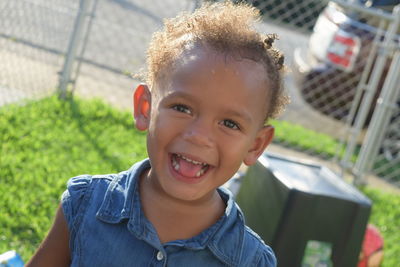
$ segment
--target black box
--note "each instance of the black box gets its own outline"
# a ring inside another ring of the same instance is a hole
[[[275,155],[264,153],[255,165],[249,167],[241,180],[241,185],[237,197],[237,202],[245,214],[246,222],[250,227],[262,237],[264,241],[272,247],[278,259],[278,266],[287,267],[302,266],[306,248],[311,243],[330,244],[330,260],[333,266],[344,267],[357,265],[360,250],[371,209],[371,201],[355,188],[344,181],[329,169],[319,165],[309,164]]]

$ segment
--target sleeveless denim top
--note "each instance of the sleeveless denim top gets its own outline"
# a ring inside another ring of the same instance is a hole
[[[276,266],[276,260],[271,248],[264,244],[260,237],[244,224],[243,216],[229,191],[223,188],[217,189],[227,206],[224,215],[213,225],[198,235],[190,239],[161,243],[153,226],[145,217],[141,208],[140,199],[137,182],[142,172],[150,167],[149,159],[134,164],[129,170],[116,174],[97,176],[82,175],[69,180],[67,189],[62,196],[62,206],[67,222],[70,234],[71,266],[92,266],[97,267],[108,266],[180,266],[184,267],[209,266]]]

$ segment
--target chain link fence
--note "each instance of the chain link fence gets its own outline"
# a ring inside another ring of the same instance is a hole
[[[400,187],[400,135],[400,109],[398,106],[394,111],[388,127],[385,132],[381,148],[378,155],[375,160],[372,170],[377,176],[386,178],[387,180],[391,181]]]
[[[279,33],[281,41],[277,44],[285,53],[289,69],[286,77],[285,84],[293,101],[281,119],[304,127],[314,132],[315,140],[308,140],[307,149],[293,138],[289,143],[287,138],[277,140],[280,144],[315,155],[329,160],[331,167],[342,172],[348,171],[355,176],[355,183],[366,182],[366,173],[372,173],[396,185],[400,185],[400,135],[399,112],[400,101],[396,93],[400,90],[399,82],[396,82],[396,75],[389,77],[390,68],[399,70],[394,59],[400,48],[399,11],[395,13],[394,8],[398,1],[386,1],[383,5],[376,1],[361,2],[353,1],[297,1],[249,0],[248,2],[260,9],[264,15],[265,30]],[[385,92],[393,97],[384,99]],[[297,139],[304,138],[298,135]]]
[[[73,90],[80,95],[92,97],[94,96],[104,98],[109,102],[123,108],[131,108],[132,91],[139,81],[132,78],[133,74],[138,74],[145,67],[146,51],[152,33],[162,28],[164,18],[174,17],[180,12],[193,10],[198,2],[189,0],[167,1],[156,0],[152,1],[96,0],[87,0],[86,16],[80,25],[83,29],[81,36],[82,41],[78,44],[76,56],[78,63],[75,69],[75,75],[71,75],[72,79]]]
[[[399,10],[384,14],[381,9],[393,9],[397,1],[393,1],[391,6],[383,6],[379,9],[370,9],[342,1],[335,1],[330,3],[317,20],[306,51],[296,50],[294,70],[299,90],[303,98],[312,109],[343,124],[330,124],[336,126],[331,130],[336,134],[340,133],[340,140],[346,145],[343,152],[335,155],[341,159],[341,165],[356,175],[355,183],[364,183],[364,174],[371,171],[395,184],[399,184],[400,156],[398,147],[398,134],[394,133],[399,126],[395,111],[400,105],[398,98],[399,84],[396,80],[398,75],[393,74],[398,70],[398,60],[395,55],[399,53],[400,48],[399,35]]]
[[[254,6],[258,8],[266,20],[274,22],[276,24],[293,29],[297,31],[306,32],[304,33],[311,32],[316,21],[320,13],[326,6],[328,2],[327,0],[288,0],[284,1],[274,0],[249,0],[245,2],[247,2]]]
[[[11,1],[7,0],[5,1],[0,1],[0,55],[1,59],[0,68],[0,105],[13,102],[40,97],[52,93],[58,85],[58,73],[61,69],[68,42],[76,13],[78,1],[66,1],[56,0],[52,1],[26,0]]]
[[[90,0],[53,1],[37,0],[5,0],[0,2],[0,54],[2,59],[0,65],[0,106],[25,100],[39,98],[54,93],[60,84],[60,79],[65,71],[65,63],[73,51],[74,56],[67,83],[68,87],[81,95],[102,97],[114,104],[118,103],[122,99],[131,99],[131,92],[137,81],[131,78],[131,74],[138,73],[145,63],[145,50],[152,33],[161,28],[164,18],[173,16],[182,11],[192,11],[199,2],[188,0],[166,1]],[[75,50],[71,51],[71,37],[77,34],[78,29],[79,34]],[[77,25],[78,12],[83,11],[81,24]],[[130,102],[122,102],[122,108],[130,107]]]
[[[383,102],[383,91],[399,91],[399,82],[386,82],[395,78],[389,77],[391,65],[396,64],[395,55],[399,50],[399,29],[393,13],[383,13],[383,9],[392,11],[393,7],[384,6],[374,9],[342,1],[296,0],[277,1],[273,0],[248,0],[249,3],[259,8],[263,15],[263,22],[258,26],[263,33],[277,33],[281,38],[276,44],[285,54],[288,70],[285,77],[285,84],[292,101],[280,120],[290,122],[291,127],[305,128],[306,136],[315,136],[310,141],[301,136],[290,136],[293,128],[276,129],[285,134],[285,138],[277,139],[277,144],[307,152],[333,162],[354,173],[361,182],[365,173],[371,172],[393,183],[400,181],[400,128],[399,101]],[[138,81],[132,78],[132,73],[138,73],[145,65],[145,51],[152,33],[160,28],[164,18],[174,16],[182,11],[192,11],[202,1],[186,0],[153,1],[127,0],[73,0],[69,1],[21,0],[5,0],[0,3],[0,52],[2,59],[0,66],[0,105],[50,94],[61,86],[81,96],[100,97],[111,103],[124,109],[131,108],[131,94]],[[379,110],[389,119],[379,127],[382,133],[378,136],[370,131],[383,116],[374,119],[373,111]],[[377,145],[371,148],[365,146],[372,143]],[[306,146],[298,142],[301,138]]]

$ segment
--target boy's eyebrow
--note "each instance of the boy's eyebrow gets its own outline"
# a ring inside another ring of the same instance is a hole
[[[231,109],[227,109],[224,113],[228,114],[229,115],[234,117],[238,117],[245,121],[246,121],[250,124],[252,123],[252,119],[250,115],[247,114],[247,112],[242,112],[235,110]]]
[[[192,101],[195,100],[195,97],[183,91],[174,91],[172,92],[167,94],[165,98],[167,99],[172,97],[176,97],[185,98]]]
[[[248,122],[251,124],[253,121],[251,116],[246,112],[233,109],[225,109],[223,113],[233,117],[237,117],[242,119],[243,120]],[[187,99],[190,101],[194,101],[196,98],[193,96],[183,91],[175,91],[171,93],[169,93],[166,97],[166,98],[177,97],[179,97]]]

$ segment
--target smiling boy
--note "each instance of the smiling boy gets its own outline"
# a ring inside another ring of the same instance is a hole
[[[145,213],[154,225],[160,224],[158,233],[162,241],[170,241],[176,239],[186,239],[199,233],[222,216],[225,206],[216,189],[233,176],[243,162],[249,165],[253,164],[269,143],[273,135],[273,127],[264,125],[265,113],[265,101],[267,97],[265,70],[262,65],[247,59],[237,60],[214,51],[210,48],[196,44],[182,55],[168,81],[159,85],[155,84],[152,90],[157,92],[152,95],[147,85],[139,85],[134,95],[136,127],[141,130],[148,130],[147,142],[151,168],[142,178],[143,205]],[[170,212],[165,214],[168,218],[162,218],[163,211],[172,207],[184,216],[181,220],[177,219],[179,214],[169,217]],[[186,224],[187,217],[194,219],[192,223]],[[171,229],[178,229],[176,236],[172,235]],[[201,212],[193,212],[193,207],[199,208]],[[159,214],[152,221],[152,214]],[[160,202],[160,207],[152,204]],[[169,226],[165,224],[171,218]]]
[[[255,233],[245,226],[243,216],[230,193],[220,187],[235,174],[242,163],[253,165],[273,138],[274,129],[264,123],[278,112],[285,100],[282,90],[279,70],[282,66],[283,58],[271,45],[275,37],[270,35],[265,37],[253,30],[252,25],[258,15],[256,10],[245,5],[237,5],[227,2],[204,6],[192,14],[184,14],[165,22],[165,30],[154,35],[148,51],[148,67],[147,84],[140,84],[134,92],[134,115],[137,129],[147,132],[147,147],[149,159],[136,163],[130,170],[113,175],[75,177],[70,180],[54,225],[47,238],[28,266],[162,266],[276,266],[276,260],[272,251]],[[52,248],[56,238],[68,242],[70,247]]]

